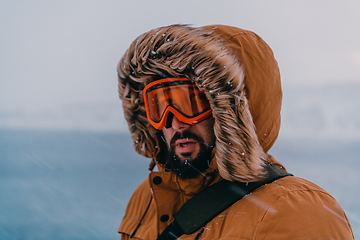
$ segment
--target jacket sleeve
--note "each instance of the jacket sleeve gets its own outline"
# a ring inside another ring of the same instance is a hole
[[[257,226],[254,239],[339,239],[346,240],[354,239],[353,233],[348,220],[343,210],[333,197],[324,191],[314,191],[316,190],[298,191],[289,192],[279,197],[270,207],[263,216],[262,220]]]

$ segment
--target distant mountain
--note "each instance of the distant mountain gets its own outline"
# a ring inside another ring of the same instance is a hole
[[[284,86],[283,91],[284,95],[283,99],[282,116],[281,137],[288,137],[329,138],[356,139],[360,139],[360,84],[350,84],[344,84],[321,86]],[[43,129],[65,129],[128,132],[127,124],[124,118],[120,99],[119,101],[74,104],[50,109],[44,109],[40,111],[28,112],[13,111],[9,112],[0,112],[0,128],[20,128]]]
[[[66,105],[49,109],[44,109],[36,111],[15,111],[0,112],[0,128],[40,129],[57,130],[83,130],[108,131],[127,132],[127,125],[123,116],[123,112],[120,99],[119,101],[101,102],[75,103],[70,105]]]
[[[282,122],[281,135],[288,137],[332,138],[349,139],[360,139],[360,84],[339,84],[335,85],[310,87],[306,86],[294,87],[283,87],[284,95],[282,113]]]

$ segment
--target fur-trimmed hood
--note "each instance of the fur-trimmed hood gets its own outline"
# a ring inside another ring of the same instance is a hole
[[[215,157],[220,175],[225,179],[246,182],[259,180],[264,174],[264,162],[269,161],[270,157],[267,153],[277,138],[280,126],[280,114],[282,94],[278,65],[269,46],[258,36],[252,32],[234,27],[217,25],[194,28],[187,25],[173,25],[154,29],[141,35],[133,42],[118,64],[119,88],[119,93],[123,104],[124,114],[129,126],[135,149],[141,155],[152,158],[159,164],[164,164],[162,156],[167,151],[166,146],[162,138],[162,132],[153,128],[147,119],[145,110],[142,90],[149,83],[161,77],[185,77],[195,82],[199,89],[205,92],[211,106],[214,119],[214,131],[216,138]]]

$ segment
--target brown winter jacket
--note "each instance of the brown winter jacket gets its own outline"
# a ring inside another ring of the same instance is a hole
[[[123,103],[124,114],[137,152],[152,159],[151,170],[156,163],[158,170],[151,172],[148,179],[137,188],[130,201],[119,229],[122,239],[129,239],[130,234],[135,233],[133,239],[155,239],[174,218],[176,213],[184,203],[208,186],[224,179],[232,181],[250,182],[262,179],[266,173],[264,163],[268,161],[279,164],[274,158],[267,153],[277,138],[280,126],[280,114],[282,93],[278,66],[270,48],[261,38],[252,32],[233,27],[219,25],[194,28],[183,25],[173,25],[152,30],[138,37],[131,45],[118,64],[119,86],[119,93]],[[191,235],[182,235],[180,239],[277,239],[353,239],[352,231],[345,213],[333,197],[316,185],[300,178],[289,176],[260,187],[234,204],[207,224],[203,229]],[[210,168],[203,174],[194,179],[183,180],[165,168],[167,151],[161,132],[153,128],[147,120],[143,101],[142,90],[151,81],[167,76],[176,77],[185,77],[195,82],[199,89],[205,92],[213,112],[216,143]]]

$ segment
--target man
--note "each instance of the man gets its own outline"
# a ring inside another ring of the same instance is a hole
[[[175,25],[155,29],[141,35],[135,40],[119,62],[118,69],[120,96],[136,152],[152,159],[150,170],[157,166],[158,171],[151,171],[149,177],[135,191],[129,203],[119,229],[122,239],[156,239],[168,226],[183,205],[204,190],[224,180],[247,183],[261,181],[268,176],[268,164],[284,167],[267,153],[277,138],[280,126],[280,113],[282,96],[279,71],[277,63],[269,46],[258,36],[252,32],[228,26],[208,26],[195,28],[185,25]],[[353,239],[353,234],[346,215],[336,200],[321,188],[305,180],[292,176],[287,176],[259,187],[233,204],[211,220],[193,234],[177,236],[181,239]]]

